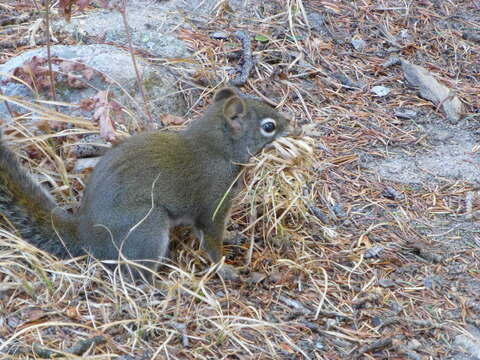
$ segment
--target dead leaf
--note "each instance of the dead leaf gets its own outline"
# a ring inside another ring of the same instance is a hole
[[[77,5],[79,10],[82,11],[86,8],[85,7],[93,0],[59,0],[59,5],[60,9],[62,9],[65,19],[69,22],[72,14],[72,7],[75,3]]]
[[[67,316],[73,319],[81,320],[81,317],[78,311],[77,307],[71,306],[69,306],[66,310],[65,312]]]
[[[35,123],[37,128],[43,132],[48,133],[52,130],[52,128],[50,123],[51,122],[47,120],[43,120]]]
[[[59,66],[62,71],[67,73],[73,71],[75,68],[75,64],[74,62],[66,61],[61,61],[60,63],[59,61]]]
[[[90,0],[77,0],[77,4],[79,8],[80,11],[83,11],[87,5],[92,1]]]
[[[37,323],[41,323],[48,314],[46,312],[39,308],[33,307],[35,308],[29,308],[22,312],[22,319],[25,321],[17,327],[19,330]]]
[[[70,87],[74,88],[78,88],[78,89],[87,87],[87,84],[84,82],[82,77],[81,76],[70,73],[68,73],[67,76],[67,83]]]
[[[93,116],[94,120],[99,122],[100,130],[100,134],[102,138],[108,141],[115,141],[116,137],[113,121],[110,115],[110,111],[112,107],[109,100],[109,91],[99,91],[94,98],[96,101],[96,110]]]
[[[83,77],[87,80],[91,80],[95,72],[94,71],[92,68],[86,67],[82,72]]]
[[[406,79],[411,85],[419,90],[421,96],[426,99],[431,101],[439,107],[441,106],[446,114],[449,121],[456,123],[460,118],[462,111],[462,104],[453,91],[446,86],[438,82],[435,78],[429,71],[422,67],[411,63],[405,60],[401,59],[402,68]]]
[[[31,86],[32,86],[38,91],[50,88],[51,84],[47,66],[46,65],[47,59],[33,56],[31,60],[18,67],[13,70],[13,75],[21,79]],[[14,78],[12,81],[16,81]]]
[[[170,114],[165,114],[161,119],[162,124],[166,125],[164,126],[175,125],[182,125],[185,121],[186,120],[182,117]]]
[[[292,348],[288,343],[281,343],[280,346],[281,349],[286,352],[292,354],[296,352],[292,349]]]
[[[82,110],[88,111],[92,111],[94,109],[96,101],[93,98],[89,97],[90,98],[85,98],[80,101],[79,106]]]

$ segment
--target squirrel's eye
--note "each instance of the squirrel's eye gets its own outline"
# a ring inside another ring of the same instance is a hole
[[[274,135],[276,128],[276,123],[274,119],[268,118],[266,118],[261,121],[261,126],[260,130],[263,136],[270,137]]]

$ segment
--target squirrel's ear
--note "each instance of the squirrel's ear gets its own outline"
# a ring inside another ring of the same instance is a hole
[[[234,88],[226,87],[218,90],[215,94],[213,100],[214,102],[218,102],[234,96],[237,96],[237,94]]]
[[[228,119],[234,119],[241,116],[245,115],[246,111],[246,105],[240,97],[236,96],[235,96],[228,98],[223,107],[223,112],[224,116]]]
[[[243,128],[243,117],[246,113],[246,104],[239,96],[235,95],[227,99],[223,107],[223,114],[236,135],[241,135]]]

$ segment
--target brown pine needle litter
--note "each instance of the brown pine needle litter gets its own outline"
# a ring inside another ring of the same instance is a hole
[[[217,277],[186,227],[175,231],[170,261],[157,273],[155,286],[125,282],[121,272],[86,257],[61,261],[25,243],[0,213],[0,359],[58,358],[125,359],[456,359],[479,341],[474,328],[480,328],[480,240],[478,180],[467,181],[460,170],[458,176],[439,175],[418,158],[438,155],[444,168],[452,166],[448,152],[438,153],[438,146],[473,142],[462,154],[476,157],[458,162],[478,167],[478,135],[480,99],[480,49],[478,39],[480,12],[478,1],[360,1],[281,0],[264,2],[262,7],[243,16],[242,26],[234,28],[229,1],[220,1],[210,19],[176,33],[193,50],[190,59],[148,58],[152,62],[168,65],[180,74],[178,86],[189,107],[188,117],[194,121],[210,100],[214,88],[234,77],[231,70],[241,64],[242,45],[233,33],[241,28],[251,33],[253,67],[242,91],[262,98],[283,111],[303,134],[283,138],[248,163],[239,181],[244,185],[236,200],[229,227],[225,261],[242,269],[242,282],[224,282]],[[61,108],[77,105],[51,101],[47,94],[35,93],[36,101],[0,95],[0,100],[23,112],[13,114],[4,128],[5,139],[34,177],[51,191],[61,205],[73,210],[82,196],[89,169],[77,173],[74,146],[84,135],[101,132],[97,123],[54,111],[52,104]],[[400,57],[425,68],[462,100],[465,120],[454,126],[448,123],[440,107],[422,98],[406,84],[402,70],[391,57]],[[28,33],[40,21],[32,3],[10,0],[0,6],[0,44],[0,64],[35,45]],[[134,109],[122,109],[128,121],[115,123],[115,133],[121,137],[140,130],[141,122]],[[389,159],[404,159],[392,177],[385,177]],[[232,35],[227,39],[213,39],[210,34],[220,29]],[[371,91],[378,85],[389,89],[388,96],[378,96]],[[408,174],[409,163],[416,163],[416,173]],[[85,12],[90,16],[99,10],[92,7]]]

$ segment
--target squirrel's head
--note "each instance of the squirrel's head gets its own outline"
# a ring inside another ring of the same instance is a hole
[[[287,135],[289,128],[288,120],[277,111],[265,102],[239,94],[232,88],[222,88],[215,93],[214,98],[214,103],[221,106],[222,117],[229,133],[237,145],[247,150],[250,156],[257,153],[278,137]]]

